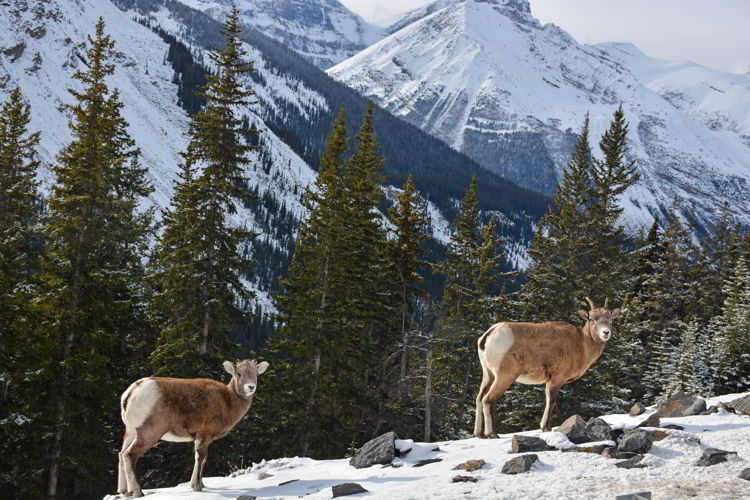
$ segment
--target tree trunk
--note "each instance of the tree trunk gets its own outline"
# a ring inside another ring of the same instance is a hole
[[[427,351],[426,370],[425,393],[425,404],[424,427],[424,442],[430,442],[431,434],[431,414],[432,392],[432,345],[428,339]]]
[[[406,310],[407,302],[405,281],[402,275],[402,323],[401,327],[402,341],[402,347],[400,369],[400,373],[398,397],[398,402],[402,402],[408,390],[406,375],[407,369],[407,360],[408,338],[406,330]]]

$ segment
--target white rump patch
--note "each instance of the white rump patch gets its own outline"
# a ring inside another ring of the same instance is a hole
[[[189,442],[193,441],[193,438],[189,436],[179,436],[171,432],[168,432],[162,436],[161,440],[165,441],[174,442]]]
[[[514,336],[511,328],[508,324],[499,323],[485,340],[485,346],[484,351],[480,350],[480,356],[484,362],[484,366],[491,367],[497,367],[502,361],[507,352],[510,350],[514,342]]]
[[[156,382],[148,378],[133,383],[122,396],[122,403],[129,396],[126,409],[121,413],[123,421],[127,427],[135,429],[139,428],[149,416],[160,397],[160,393],[159,388]]]

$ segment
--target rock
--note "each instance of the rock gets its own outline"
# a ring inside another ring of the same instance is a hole
[[[291,479],[293,480],[289,480],[279,483],[278,486],[282,486],[299,481],[299,479]]]
[[[674,424],[668,424],[663,426],[664,429],[668,429],[675,430],[683,431],[684,429],[684,427]]]
[[[451,482],[455,483],[460,482],[478,482],[479,478],[478,477],[462,475],[457,475],[452,478]]]
[[[637,416],[642,414],[645,410],[645,408],[638,403],[635,403],[630,410],[629,413],[630,416]]]
[[[608,441],[612,440],[612,429],[602,418],[594,418],[589,420],[589,421],[586,425],[585,433],[588,441]]]
[[[651,448],[653,443],[653,439],[650,433],[640,429],[633,429],[626,432],[620,440],[618,444],[618,451],[623,452],[631,452],[641,454],[648,452]]]
[[[548,445],[543,439],[535,437],[519,435],[514,435],[512,439],[512,453],[518,453],[535,452],[556,450],[556,448]]]
[[[630,403],[629,402],[622,399],[616,397],[612,397],[611,400],[613,404],[613,408],[618,412],[627,412],[630,405]]]
[[[722,402],[720,402],[719,404],[718,402],[718,407],[730,413],[736,414],[737,412],[734,408]]]
[[[661,418],[672,417],[681,417],[697,415],[706,410],[706,403],[704,399],[696,395],[690,394],[683,392],[678,392],[670,398],[660,403],[657,407],[657,413]]]
[[[526,472],[528,472],[533,464],[538,461],[538,456],[535,454],[528,454],[519,456],[507,461],[503,466],[502,473],[507,474],[516,474]]]
[[[745,414],[750,416],[750,395],[747,395],[727,403],[725,405],[733,409],[737,412]]]
[[[563,422],[555,431],[565,434],[569,441],[575,444],[580,444],[588,441],[586,434],[586,422],[578,415],[573,415]]]
[[[262,471],[257,475],[257,479],[259,480],[263,480],[269,478],[274,476],[264,471]]]
[[[713,448],[708,448],[704,450],[702,455],[695,465],[698,466],[710,466],[725,462],[727,461],[729,455],[737,455],[737,453]]]
[[[472,472],[481,469],[481,467],[485,465],[485,461],[481,459],[476,460],[469,460],[464,463],[458,465],[452,470],[464,470],[468,472]]]
[[[585,446],[574,448],[570,450],[563,450],[566,451],[575,451],[584,453],[588,453],[601,454],[605,449],[609,447],[608,445],[604,444],[599,444],[597,445],[589,446]]]
[[[646,427],[660,427],[660,418],[658,414],[654,413],[647,418],[637,426],[637,428]]]
[[[700,413],[700,415],[710,415],[718,412],[720,407],[712,405],[706,410]]]
[[[653,442],[665,440],[669,435],[666,431],[660,430],[656,430],[654,431],[650,431],[650,432]]]
[[[440,458],[432,458],[430,459],[423,459],[414,464],[413,467],[421,467],[430,464],[440,462],[444,459]]]
[[[439,446],[435,446],[435,447],[431,449],[431,451],[436,452],[440,451],[440,450]]]
[[[638,455],[637,453],[629,452],[624,452],[620,451],[616,448],[612,447],[607,447],[600,453],[604,458],[613,459],[629,459],[634,457]]]
[[[750,468],[747,468],[743,470],[738,477],[741,479],[747,480],[750,481]]]
[[[383,464],[390,463],[395,457],[395,447],[394,443],[397,438],[395,432],[388,432],[364,444],[355,454],[350,460],[349,464],[358,469],[368,467],[377,464]]]
[[[645,468],[646,464],[641,463],[644,456],[640,454],[628,459],[621,462],[615,463],[616,467],[627,469],[640,468]]]
[[[652,500],[652,493],[649,491],[639,491],[641,492],[628,493],[630,494],[617,495],[614,500]],[[693,492],[689,493],[686,492],[688,496],[695,496],[698,494]]]
[[[235,500],[257,500],[257,497],[252,495],[244,495],[237,497],[237,499]]]
[[[344,483],[332,486],[333,499],[334,498],[368,492],[368,491],[360,485],[356,483]]]

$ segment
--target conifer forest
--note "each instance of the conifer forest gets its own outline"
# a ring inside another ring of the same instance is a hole
[[[296,213],[259,186],[253,175],[273,163],[261,129],[242,110],[261,106],[256,97],[253,56],[240,41],[243,31],[236,8],[223,23],[222,40],[208,60],[198,61],[173,35],[153,29],[170,45],[164,62],[178,69],[179,101],[189,119],[187,146],[180,156],[179,179],[167,209],[147,203],[153,191],[139,144],[129,135],[125,101],[109,77],[119,71],[116,45],[103,19],[91,27],[85,65],[74,71],[79,90],[70,89],[74,102],[67,110],[72,140],[56,153],[49,189],[40,186],[39,138],[54,131],[32,128],[30,105],[23,88],[6,89],[0,112],[0,497],[7,499],[95,499],[113,491],[123,430],[119,397],[133,381],[149,376],[227,380],[223,360],[255,359],[269,362],[250,411],[226,437],[213,443],[205,475],[224,475],[260,460],[282,457],[343,458],[369,440],[388,431],[424,442],[470,437],[481,374],[476,341],[494,323],[563,321],[582,326],[578,311],[591,301],[625,309],[600,359],[578,380],[563,387],[553,426],[574,413],[590,418],[628,403],[653,404],[681,391],[710,396],[750,390],[750,233],[725,204],[710,226],[699,222],[688,206],[677,201],[657,215],[649,230],[634,231],[623,223],[621,200],[641,176],[640,165],[627,154],[632,134],[624,108],[614,102],[606,132],[594,137],[587,116],[575,134],[575,146],[552,197],[507,189],[508,199],[485,200],[479,166],[457,181],[430,175],[427,166],[394,172],[380,138],[397,136],[374,102],[352,109],[342,100],[325,120],[324,142],[288,131],[297,148],[314,157],[317,175],[311,184],[294,192],[305,210]],[[497,432],[537,429],[545,403],[544,386],[514,384],[495,406]],[[194,463],[185,443],[162,442],[139,460],[141,485],[151,488],[184,483]],[[435,240],[424,185],[449,194],[435,202],[450,213],[450,242]],[[262,212],[272,206],[274,215],[256,228],[235,223],[239,208]],[[508,261],[510,245],[522,238],[528,227],[528,267]],[[520,205],[533,223],[511,225],[501,208]],[[250,282],[271,293],[272,304],[259,307]],[[504,184],[492,177],[492,193],[502,193]],[[271,244],[265,236],[273,232],[283,245]]]

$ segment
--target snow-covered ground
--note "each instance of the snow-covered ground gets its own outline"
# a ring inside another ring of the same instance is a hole
[[[528,473],[509,475],[500,473],[503,464],[515,455],[510,453],[512,434],[489,440],[471,439],[434,443],[396,442],[412,449],[405,457],[393,460],[394,467],[377,465],[369,468],[356,469],[348,465],[348,459],[321,461],[296,457],[266,461],[226,478],[204,478],[206,489],[200,493],[191,492],[188,482],[173,488],[148,491],[150,500],[233,500],[243,495],[252,495],[262,499],[285,499],[292,498],[327,499],[332,497],[332,485],[354,481],[370,491],[351,498],[399,499],[612,499],[618,494],[651,490],[654,499],[667,500],[687,498],[736,500],[750,497],[750,483],[738,478],[739,473],[750,465],[750,416],[736,415],[722,411],[713,415],[662,419],[662,425],[675,424],[684,427],[684,431],[670,431],[667,438],[654,444],[643,460],[648,466],[641,469],[622,469],[615,467],[616,460],[589,453],[538,452],[539,460]],[[707,446],[739,453],[728,462],[708,467],[699,467],[694,465]],[[610,415],[603,418],[615,428],[629,428],[637,425],[653,413],[652,409],[640,416]],[[453,470],[455,466],[473,459],[483,459],[487,464],[475,472]],[[540,437],[563,446],[567,440],[561,433],[524,432]],[[478,477],[477,483],[452,483],[451,478],[459,474]],[[743,395],[737,394],[708,399],[708,405],[730,401]],[[419,467],[412,466],[424,458],[439,458],[443,461]]]

